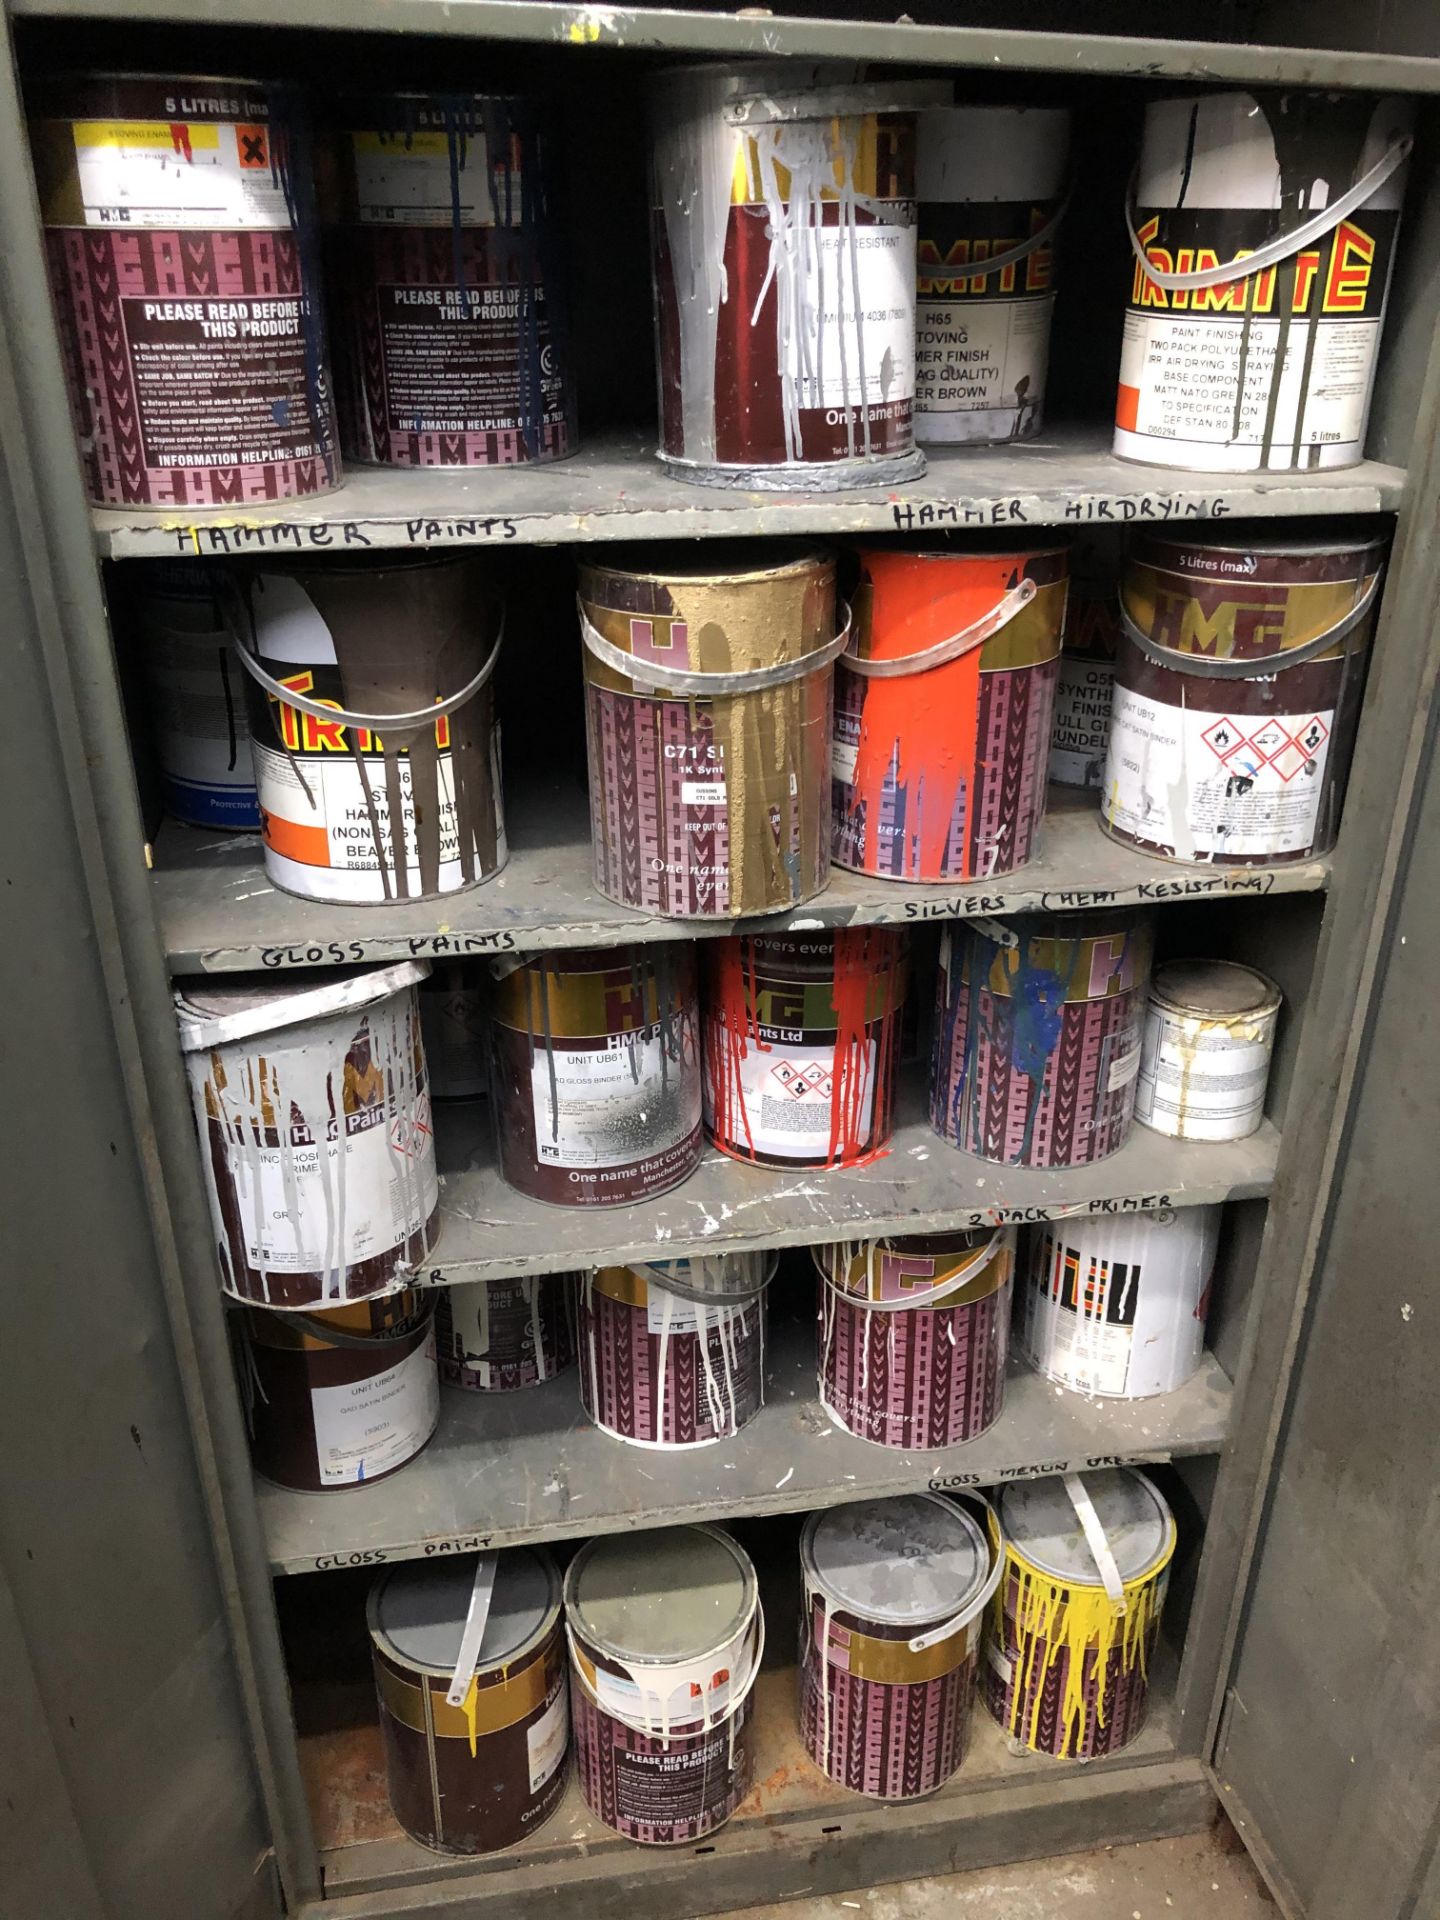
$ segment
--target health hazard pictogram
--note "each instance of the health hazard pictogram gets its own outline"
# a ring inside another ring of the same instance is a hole
[[[771,1067],[771,1077],[778,1081],[782,1089],[789,1097],[798,1101],[813,1096],[828,1101],[832,1095],[832,1073],[830,1068],[819,1062],[802,1062],[782,1061]]]
[[[1268,766],[1285,785],[1291,783],[1301,772],[1314,771],[1315,759],[1328,737],[1330,727],[1317,714],[1297,723],[1289,719],[1266,719],[1247,734],[1240,724],[1226,716],[1218,720],[1200,735],[1225,766],[1257,773],[1260,766]],[[1243,760],[1235,761],[1243,748]]]

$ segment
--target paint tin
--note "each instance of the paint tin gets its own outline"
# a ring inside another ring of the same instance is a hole
[[[1237,865],[1298,862],[1328,851],[1336,839],[1385,557],[1385,542],[1334,523],[1319,522],[1301,540],[1277,538],[1268,526],[1235,527],[1196,543],[1166,535],[1138,536],[1125,569],[1119,608],[1123,632],[1117,664],[1110,747],[1102,797],[1102,819],[1116,838],[1181,861]]]
[[[885,1447],[923,1451],[973,1440],[997,1421],[1003,1406],[1015,1239],[1013,1228],[833,1244],[814,1252],[821,1277],[819,1395],[822,1407],[844,1430]]]
[[[565,1794],[569,1720],[558,1572],[547,1553],[520,1548],[441,1562],[412,1562],[383,1573],[371,1591],[367,1611],[390,1803],[401,1828],[421,1845],[451,1855],[490,1854],[512,1846],[541,1828]],[[472,1596],[494,1568],[479,1646],[467,1661],[465,1642]]]
[[[794,907],[823,890],[830,861],[827,773],[834,659],[844,647],[849,624],[837,632],[833,560],[815,550],[777,543],[763,567],[753,565],[753,548],[706,545],[691,558],[622,557],[607,564],[581,564],[579,606],[584,657],[591,813],[597,888],[609,898],[662,916],[730,919]]]
[[[741,935],[704,943],[705,995],[702,1025],[705,1127],[716,1147],[733,1158],[770,1166],[854,1166],[885,1150],[891,1135],[901,1022],[908,977],[908,942],[904,934],[885,928],[846,928],[805,934]]]
[[[802,1601],[799,1650],[801,1738],[811,1758],[828,1776],[851,1790],[885,1800],[911,1800],[932,1793],[956,1772],[964,1758],[985,1609],[1000,1571],[999,1545],[958,1505],[932,1493],[846,1505],[809,1516],[801,1533]]]
[[[982,919],[943,929],[931,1085],[931,1124],[942,1138],[970,1153],[1001,1164],[1046,1167],[1088,1164],[1119,1150],[1130,1134],[1153,939],[1150,918],[1118,909],[1081,914],[1021,916],[1005,924]]]
[[[547,1381],[573,1365],[576,1351],[571,1273],[557,1273],[446,1286],[438,1289],[436,1320],[441,1379],[449,1385],[481,1393],[513,1391]]]
[[[502,636],[482,565],[472,557],[346,557],[264,566],[241,580],[231,608],[241,662],[250,677],[249,714],[268,878],[280,889],[309,898],[357,903],[438,897],[494,877],[506,859],[493,687]]]
[[[1035,848],[1046,797],[1046,762],[1067,592],[1068,558],[1064,546],[1025,550],[862,550],[851,643],[838,662],[831,757],[834,863],[884,878],[940,883],[1006,874],[1025,864]]]
[[[1221,1213],[1220,1206],[1188,1206],[1126,1217],[1075,1217],[1029,1230],[1017,1338],[1022,1354],[1035,1369],[1061,1385],[1094,1396],[1133,1400],[1166,1393],[1184,1384],[1201,1365]]]
[[[1055,290],[1055,245],[1064,207],[1071,116],[1067,111],[1024,107],[947,106],[920,113],[917,138],[918,238],[916,436],[922,443],[991,444],[1029,439],[1041,430]]]
[[[741,1548],[716,1527],[694,1525],[603,1537],[583,1545],[567,1571],[564,1591],[579,1780],[588,1807],[603,1823],[631,1840],[649,1844],[691,1844],[724,1825],[750,1787],[754,1766],[752,1691],[763,1654],[764,1628],[754,1568]]]
[[[771,1261],[767,1255],[739,1253],[714,1257],[598,1268],[582,1276],[578,1292],[582,1405],[595,1426],[633,1444],[668,1449],[701,1446],[735,1435],[764,1403],[766,1292]]]
[[[222,617],[216,573],[202,560],[133,562],[128,576],[167,814],[184,823],[214,829],[255,832],[260,825],[241,672],[233,659],[231,637]]]
[[[331,1308],[397,1289],[404,1271],[425,1258],[437,1236],[438,1189],[428,1091],[415,990],[427,963],[410,961],[372,970],[334,969],[318,985],[193,979],[176,992],[177,1013],[206,1176],[217,1256],[225,1290],[240,1300],[276,1308]]]
[[[507,1183],[533,1198],[566,1207],[618,1205],[662,1194],[685,1180],[698,1164],[703,1148],[695,959],[690,946],[661,945],[545,954],[525,962],[497,962],[491,1028],[494,1098],[500,1169]]]
[[[1412,107],[1402,99],[1347,94],[1235,92],[1157,101],[1147,107],[1143,142],[1127,212],[1134,260],[1120,366],[1115,451],[1124,457],[1165,466],[1220,472],[1349,466],[1362,458],[1411,140]],[[1229,269],[1243,260],[1249,271],[1237,279]]]
[[[554,459],[576,449],[575,411],[550,232],[546,145],[536,102],[447,91],[342,98],[331,138],[330,273],[335,306],[338,395],[344,448],[349,457],[406,467],[506,465]]]
[[[484,988],[477,973],[456,960],[432,959],[430,973],[419,989],[419,1004],[432,1099],[477,1099],[488,1092],[487,1020]]]
[[[1088,541],[1072,552],[1072,569],[1058,676],[1056,683],[1048,771],[1052,783],[1098,792],[1102,789],[1110,735],[1115,669],[1120,633],[1117,599],[1120,553],[1118,545],[1095,541]]]
[[[899,482],[924,473],[924,458],[913,446],[916,238],[914,106],[935,97],[935,88],[893,83],[856,85],[850,68],[791,62],[671,69],[655,77],[651,97],[651,199],[662,458],[686,479],[747,489],[824,490]]]
[[[1226,961],[1172,961],[1157,969],[1150,989],[1137,1085],[1136,1118],[1153,1130],[1181,1139],[1215,1140],[1245,1138],[1261,1126],[1281,997],[1279,987],[1257,970]]]
[[[1134,1469],[1115,1468],[1011,1484],[1001,1495],[999,1512],[1004,1541],[1004,1570],[992,1604],[981,1673],[981,1694],[990,1713],[1020,1748],[1061,1757],[1097,1758],[1118,1751],[1140,1734],[1148,1705],[1149,1669],[1155,1653],[1176,1535],[1174,1518],[1154,1483]]]
[[[226,78],[101,75],[55,80],[31,97],[31,137],[58,328],[89,497],[99,505],[161,508],[227,506],[286,500],[329,490],[340,482],[316,256],[308,127],[300,91],[290,85]]]
[[[273,1313],[251,1307],[240,1312],[247,1358],[243,1385],[252,1456],[257,1471],[273,1483],[296,1491],[315,1492],[378,1481],[399,1470],[421,1451],[433,1435],[439,1416],[439,1384],[432,1308],[415,1290],[409,1290],[319,1314]]]

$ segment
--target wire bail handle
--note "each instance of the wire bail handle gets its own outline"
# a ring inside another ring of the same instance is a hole
[[[581,599],[576,600],[584,646],[601,663],[634,684],[658,687],[663,691],[701,696],[720,697],[763,691],[818,672],[836,660],[848,643],[853,622],[849,604],[837,601],[844,617],[839,633],[821,648],[794,659],[751,670],[719,671],[675,667],[650,661],[641,661],[603,637],[589,619]]]
[[[1372,607],[1380,588],[1384,568],[1380,565],[1351,609],[1332,625],[1299,646],[1259,658],[1240,659],[1188,653],[1164,645],[1145,632],[1133,618],[1125,601],[1123,583],[1117,595],[1119,617],[1125,634],[1145,657],[1158,666],[1218,679],[1263,678],[1307,663],[1326,653],[1360,624]]]

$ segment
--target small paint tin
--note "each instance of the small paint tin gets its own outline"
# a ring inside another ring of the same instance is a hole
[[[619,1205],[665,1193],[686,1179],[699,1163],[703,1145],[694,949],[663,945],[544,954],[523,962],[496,963],[491,1025],[495,1119],[502,1176],[516,1190],[551,1204],[576,1207]]]
[[[595,1426],[633,1444],[669,1449],[707,1445],[737,1433],[764,1403],[766,1295],[770,1256],[742,1253],[715,1257],[595,1268],[581,1278],[578,1291],[582,1405]]]
[[[1121,1218],[1077,1216],[1027,1230],[1016,1342],[1030,1365],[1057,1383],[1088,1395],[1132,1400],[1170,1392],[1190,1378],[1201,1363],[1222,1209],[1217,1205],[1168,1209]]]
[[[1121,628],[1116,601],[1120,557],[1119,546],[1095,537],[1073,551],[1062,648],[1055,690],[1049,758],[1049,780],[1059,785],[1099,792],[1103,785],[1110,736],[1116,662]]]
[[[259,1474],[279,1486],[310,1493],[376,1482],[399,1470],[421,1451],[433,1435],[440,1414],[433,1310],[417,1291],[409,1290],[318,1314],[274,1313],[250,1306],[239,1313],[245,1351],[242,1384],[253,1461]]]
[[[742,935],[704,943],[705,995],[702,1028],[705,1126],[712,1143],[731,1157],[770,1166],[853,1166],[883,1151],[891,1135],[901,1021],[908,976],[908,944],[904,935],[884,928],[843,929],[804,934]]]
[[[816,1248],[815,1259],[822,1281],[819,1310],[819,1395],[822,1407],[840,1427],[862,1439],[893,1448],[922,1451],[959,1444],[979,1436],[999,1418],[1003,1405],[1016,1231],[1004,1228],[930,1236],[905,1236]]]
[[[1155,971],[1146,1012],[1136,1096],[1136,1118],[1154,1130],[1181,1139],[1214,1140],[1245,1138],[1262,1124],[1272,1054],[1282,994],[1274,982],[1254,968],[1224,961],[1183,960],[1168,962]]]
[[[1007,923],[979,919],[943,929],[931,1085],[931,1125],[951,1145],[1000,1164],[1044,1167],[1086,1164],[1118,1151],[1130,1134],[1153,938],[1149,917],[1120,909],[1085,913],[1021,916]]]
[[[853,1791],[886,1800],[909,1800],[935,1792],[962,1765],[972,1705],[984,1611],[1000,1569],[999,1548],[967,1512],[941,1495],[921,1494],[836,1507],[810,1516],[801,1533],[800,1738],[813,1761],[831,1778]]]
[[[550,1380],[573,1364],[576,1352],[571,1273],[558,1273],[446,1286],[437,1290],[436,1327],[441,1379],[448,1385],[480,1393],[513,1391]]]
[[[566,1572],[564,1592],[579,1780],[585,1800],[598,1819],[627,1838],[646,1844],[677,1845],[696,1842],[725,1824],[750,1787],[754,1766],[752,1693],[765,1643],[755,1570],[744,1551],[717,1527],[691,1526],[605,1536],[583,1545]]]
[[[547,1553],[519,1548],[439,1562],[414,1561],[383,1573],[370,1592],[367,1611],[390,1803],[399,1825],[419,1844],[449,1855],[484,1855],[513,1846],[538,1830],[553,1814],[565,1793],[569,1719],[558,1571]],[[457,1669],[473,1593],[494,1566],[480,1644],[467,1682]],[[465,1685],[462,1703],[450,1705],[450,1695]]]
[[[1121,1750],[1141,1732],[1148,1702],[1149,1679],[1177,1536],[1173,1515],[1153,1482],[1135,1469],[1117,1468],[1011,1484],[1002,1493],[998,1511],[1004,1541],[1003,1572],[992,1603],[981,1675],[981,1694],[989,1712],[1019,1747],[1059,1757],[1097,1758]],[[1086,1506],[1104,1546],[1099,1560],[1079,1515]]]
[[[184,982],[175,996],[224,1291],[243,1301],[274,1308],[332,1308],[398,1289],[404,1273],[427,1257],[437,1235],[438,1189],[429,1097],[415,988],[428,969],[424,961],[408,961],[377,969],[333,969],[316,985],[284,986],[275,979],[223,981],[216,976]]]

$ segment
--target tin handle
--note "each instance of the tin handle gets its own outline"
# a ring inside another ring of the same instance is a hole
[[[1073,191],[1073,187],[1067,189],[1048,221],[1025,241],[1003,253],[984,260],[971,262],[966,271],[966,277],[972,280],[1003,270],[1022,261],[1054,239],[1068,210]]]
[[[1077,1473],[1068,1473],[1062,1476],[1065,1489],[1083,1531],[1109,1601],[1116,1616],[1122,1616],[1128,1611],[1124,1584],[1102,1523],[1082,1476]]]
[[[1125,199],[1125,219],[1132,250],[1144,274],[1156,286],[1169,290],[1210,288],[1245,279],[1278,263],[1329,233],[1383,185],[1409,157],[1414,141],[1408,133],[1397,138],[1382,157],[1357,183],[1310,220],[1262,245],[1252,253],[1211,268],[1179,272],[1160,271],[1150,261],[1135,224],[1136,194],[1139,162],[1132,172]]]
[[[1006,592],[998,602],[977,620],[928,649],[897,659],[865,659],[847,654],[839,661],[842,667],[865,678],[891,678],[928,672],[972,652],[1004,627],[1035,599],[1038,589],[1033,579],[1025,578]]]
[[[812,1261],[822,1280],[839,1294],[873,1311],[895,1311],[926,1305],[933,1295],[952,1290],[980,1271],[992,1260],[1005,1244],[1010,1229],[1002,1226],[995,1229],[988,1243],[975,1250],[969,1261],[958,1270],[930,1288],[895,1300],[859,1300],[845,1288],[839,1285],[821,1259],[819,1247],[811,1247]],[[872,1253],[876,1243],[867,1243]],[[843,1249],[847,1243],[836,1243]]]
[[[717,1307],[746,1307],[753,1303],[773,1280],[779,1264],[779,1250],[770,1250],[761,1286],[751,1293],[722,1294],[690,1284],[667,1271],[664,1262],[654,1261],[640,1263],[648,1274],[653,1274],[657,1284],[677,1297],[699,1304]]]
[[[830,665],[843,651],[850,638],[852,619],[850,607],[842,601],[838,603],[844,615],[840,631],[823,647],[798,659],[746,671],[718,672],[681,668],[640,660],[608,641],[594,627],[577,595],[577,604],[584,647],[600,662],[631,682],[682,694],[721,697],[766,690],[815,673]]]
[[[379,1345],[392,1341],[397,1343],[417,1331],[433,1308],[432,1303],[422,1303],[415,1314],[396,1322],[394,1326],[381,1333],[365,1335],[327,1325],[324,1321],[306,1312],[285,1313],[287,1323],[332,1347],[374,1353]],[[406,1287],[392,1289],[392,1293],[409,1290],[409,1282]]]
[[[1351,609],[1331,626],[1296,648],[1286,649],[1277,654],[1248,659],[1218,658],[1203,654],[1193,654],[1165,646],[1144,632],[1129,612],[1122,585],[1117,598],[1120,622],[1127,636],[1144,656],[1157,665],[1207,677],[1226,679],[1263,678],[1316,659],[1355,629],[1370,610],[1378,593],[1383,575],[1383,566],[1377,570]]]
[[[995,1508],[984,1494],[971,1490],[966,1496],[985,1508],[992,1555],[992,1564],[982,1588],[964,1610],[940,1626],[929,1630],[908,1642],[909,1651],[919,1653],[960,1631],[984,1611],[999,1585],[1005,1561],[1004,1535]]]
[[[446,1697],[448,1706],[463,1707],[475,1676],[481,1647],[491,1605],[499,1552],[490,1551],[479,1554],[455,1667]]]

